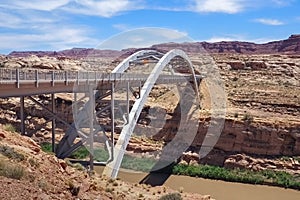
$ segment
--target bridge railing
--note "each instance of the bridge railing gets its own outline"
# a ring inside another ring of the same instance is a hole
[[[57,70],[35,69],[28,69],[24,68],[20,69],[14,69],[0,68],[0,84],[18,83],[16,84],[27,82],[37,82],[35,83],[44,82],[53,82],[51,83],[60,82],[76,82],[78,83],[84,81],[109,81],[107,82],[114,81],[144,81],[148,78],[149,74],[141,74],[119,73],[106,73],[94,71],[69,71]],[[160,75],[159,80],[168,83],[173,83],[177,81],[185,82],[191,75]]]

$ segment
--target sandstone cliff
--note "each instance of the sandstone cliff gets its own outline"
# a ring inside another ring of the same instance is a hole
[[[285,40],[276,41],[263,44],[259,44],[247,42],[234,41],[210,43],[206,42],[182,43],[169,43],[154,45],[149,48],[167,51],[172,49],[177,48],[181,49],[189,53],[202,53],[205,51],[209,53],[232,53],[255,54],[298,54],[300,51],[300,35],[296,34],[291,36]],[[20,57],[24,57],[32,55],[36,55],[40,57],[44,56],[57,57],[82,58],[116,58],[124,54],[132,53],[138,49],[125,49],[121,51],[113,50],[102,50],[90,48],[74,48],[69,50],[57,51],[16,51],[12,52],[7,56]]]

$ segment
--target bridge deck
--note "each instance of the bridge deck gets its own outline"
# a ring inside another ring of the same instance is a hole
[[[132,85],[138,84],[146,81],[149,75],[145,74],[135,74],[107,73],[84,71],[66,71],[44,70],[13,69],[0,69],[0,98],[11,97],[17,97],[21,96],[54,93],[63,93],[82,92],[87,91],[87,86],[94,85],[96,89],[103,89],[111,83],[124,84],[128,82]],[[156,83],[157,84],[169,84],[190,81],[192,80],[191,75],[160,75]]]

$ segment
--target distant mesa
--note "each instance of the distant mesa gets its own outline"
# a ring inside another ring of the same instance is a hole
[[[258,44],[249,42],[231,41],[227,41],[211,43],[205,42],[183,43],[166,43],[154,45],[149,48],[163,51],[167,51],[172,49],[177,48],[181,49],[188,53],[201,53],[205,51],[209,53],[228,53],[251,54],[300,54],[300,34],[292,34],[288,39],[270,42],[263,44]],[[137,50],[133,48],[121,50],[122,51],[114,50],[102,50],[90,48],[75,48],[61,51],[14,51],[7,55],[9,56],[20,57],[26,57],[31,55],[35,55],[40,57],[44,56],[59,57],[79,58],[94,57],[103,57],[105,58],[118,57],[122,55],[131,53]]]

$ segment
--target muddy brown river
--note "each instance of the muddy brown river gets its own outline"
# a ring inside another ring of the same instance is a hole
[[[300,191],[269,186],[255,185],[246,184],[212,180],[200,178],[196,178],[184,176],[170,175],[172,176],[166,176],[164,180],[165,180],[164,185],[178,191],[180,187],[186,192],[197,193],[205,195],[206,194],[210,195],[217,200],[300,200]],[[119,176],[122,180],[127,181],[133,183],[138,183],[148,175],[145,173],[139,173],[125,170],[119,171]],[[94,170],[101,174],[104,167],[96,166]],[[159,179],[163,176],[158,175],[157,179]]]

